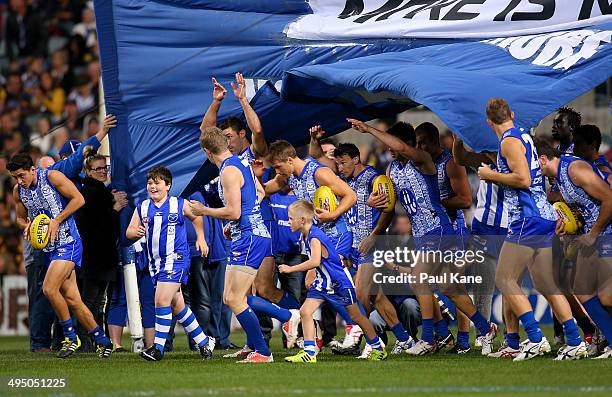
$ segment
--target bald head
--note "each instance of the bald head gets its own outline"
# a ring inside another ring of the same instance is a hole
[[[40,168],[46,169],[55,164],[55,160],[51,157],[49,156],[44,156],[40,158],[39,163]]]

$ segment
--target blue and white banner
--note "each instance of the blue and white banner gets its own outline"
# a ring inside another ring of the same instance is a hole
[[[331,135],[349,128],[344,117],[351,116],[367,120],[392,115],[420,104],[426,105],[476,150],[495,149],[497,143],[484,118],[485,103],[491,96],[508,98],[520,125],[531,128],[552,111],[608,79],[612,73],[612,23],[595,23],[611,19],[608,0],[443,0],[364,0],[362,9],[345,18],[337,18],[348,2],[335,0],[94,0],[107,112],[117,115],[120,124],[110,134],[113,183],[118,189],[127,190],[133,202],[146,196],[146,172],[152,165],[166,164],[174,174],[172,194],[180,194],[206,159],[199,145],[199,124],[211,100],[212,76],[228,88],[237,71],[246,77],[252,105],[261,117],[265,135],[270,140],[284,138],[298,144],[307,142],[309,125],[320,124]],[[377,17],[360,24],[355,20],[386,4],[406,8],[383,20]],[[220,109],[219,120],[243,113],[230,89]],[[404,27],[419,26],[420,20],[429,32],[446,32],[444,36],[406,39]],[[292,33],[297,28],[321,32],[338,31],[319,41],[316,35],[304,35],[305,41]],[[447,19],[458,13],[479,13],[471,19],[453,21]],[[329,18],[332,23],[305,25],[308,18]],[[477,39],[460,39],[457,30],[479,34]],[[528,19],[526,13],[542,18],[541,10],[546,10],[547,19]],[[403,17],[418,8],[412,19]],[[366,25],[371,32],[356,33]],[[525,35],[534,28],[543,33]],[[406,26],[388,29],[395,22]],[[494,20],[504,10],[504,20]],[[347,23],[362,26],[341,28]]]
[[[579,28],[609,21],[612,7],[607,0],[310,0],[309,4],[314,12],[290,24],[286,31],[289,38],[316,40],[325,40],[381,38],[484,38],[534,34]]]

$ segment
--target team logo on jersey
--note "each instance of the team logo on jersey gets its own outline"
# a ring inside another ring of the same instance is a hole
[[[149,221],[149,217],[143,217],[142,221],[143,225],[147,225],[148,224],[150,220]]]
[[[53,191],[50,186],[46,185],[45,185],[41,187],[41,192],[45,195],[53,194],[52,193]]]
[[[176,223],[178,220],[178,214],[174,213],[170,213],[168,216],[168,221],[172,223]]]
[[[413,191],[411,191],[407,189],[403,189],[400,196],[402,205],[404,206],[405,210],[411,214],[411,215],[415,215],[417,212],[417,202],[416,198],[412,192]]]

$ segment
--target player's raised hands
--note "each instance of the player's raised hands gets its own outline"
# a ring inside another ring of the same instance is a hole
[[[236,73],[235,76],[236,80],[236,84],[233,82],[231,82],[231,86],[233,90],[235,97],[239,100],[247,99],[246,98],[246,82],[244,78],[241,73]]]
[[[325,134],[326,133],[320,125],[316,125],[309,128],[309,132],[313,140],[318,141],[322,139],[322,138]]]
[[[107,114],[105,118],[102,127],[102,128],[106,134],[109,130],[117,126],[117,120],[115,116],[111,114]]]
[[[221,102],[224,98],[227,91],[216,79],[216,78],[212,77],[213,89],[213,100]]]
[[[369,132],[369,128],[370,128],[365,122],[355,119],[349,118],[345,119],[351,124],[351,128],[352,128],[360,132],[365,133]]]

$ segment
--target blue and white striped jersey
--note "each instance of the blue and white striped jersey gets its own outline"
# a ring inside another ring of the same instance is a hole
[[[577,208],[580,212],[584,221],[584,233],[588,233],[595,223],[599,215],[601,203],[594,199],[582,188],[574,184],[569,174],[569,169],[571,164],[576,161],[585,161],[573,155],[561,155],[559,162],[557,180],[560,191],[564,199],[569,206]],[[602,234],[605,235],[612,235],[612,222],[606,228]]]
[[[314,203],[314,193],[319,186],[315,177],[316,170],[324,166],[313,159],[307,162],[299,177],[292,175],[289,178],[287,183],[298,199],[303,199],[309,201],[310,203]],[[346,214],[343,214],[332,222],[326,222],[319,224],[320,229],[330,237],[337,238],[341,235],[349,231],[346,220]]]
[[[455,196],[456,195],[452,188],[449,176],[448,176],[446,168],[448,161],[453,158],[452,154],[448,150],[444,149],[442,153],[434,160],[437,170],[438,185],[440,193],[440,200],[444,200]],[[455,210],[449,210],[445,208],[448,215],[455,230],[466,227],[465,219],[463,211],[459,209]]]
[[[421,237],[433,230],[444,227],[451,226],[450,220],[446,212],[441,203],[438,185],[437,175],[427,175],[423,174],[409,161],[402,165],[399,160],[394,160],[389,167],[389,175],[395,187],[397,198],[403,207],[412,224],[413,237]]]
[[[474,212],[474,219],[488,226],[507,229],[508,227],[508,213],[504,199],[504,187],[498,185],[491,182],[480,180],[480,182],[477,194],[477,201],[476,208]],[[497,167],[490,165],[493,170],[497,170]]]
[[[260,204],[260,210],[262,218],[266,221],[274,221],[274,216],[272,210],[270,207],[270,203],[268,199],[264,198]],[[249,162],[256,159],[256,158],[250,147],[241,152],[238,156],[242,159],[247,159]],[[262,177],[262,183],[265,183],[272,179],[273,172],[273,168],[269,167],[265,168]]]
[[[51,218],[56,218],[64,209],[67,201],[48,180],[48,170],[44,169],[36,169],[36,185],[29,188],[24,188],[18,185],[18,194],[28,213],[28,217],[32,220],[38,215],[43,213],[47,215]],[[59,246],[74,242],[81,239],[73,216],[70,216],[59,225],[58,238],[54,243],[49,242],[47,246],[42,250],[45,252],[52,252]]]
[[[173,196],[169,196],[159,207],[150,199],[145,200],[138,206],[138,213],[142,224],[146,229],[146,248],[151,276],[161,271],[169,272],[189,265],[190,257],[184,216],[183,211],[184,199]]]
[[[501,144],[503,140],[510,137],[518,139],[525,148],[525,156],[531,175],[531,184],[529,188],[525,189],[520,189],[508,187],[504,188],[504,198],[505,204],[508,210],[508,223],[511,224],[515,221],[533,217],[537,217],[552,221],[556,221],[556,214],[552,206],[547,200],[547,196],[535,146],[529,132],[523,128],[514,127],[504,132],[500,141],[500,147],[497,158],[497,166],[500,173],[510,173],[512,172],[508,165],[506,158],[501,154]]]
[[[348,270],[343,264],[339,255],[336,251],[329,237],[320,229],[314,225],[310,229],[308,236],[305,240],[305,248],[309,258],[311,255],[311,240],[315,238],[320,241],[322,246],[327,250],[328,257],[324,258],[322,254],[320,266],[316,268],[316,277],[311,288],[325,293],[331,294],[340,289],[355,288],[353,281]]]
[[[373,189],[373,181],[379,174],[377,170],[370,166],[366,166],[364,170],[356,176],[346,181],[351,188],[357,195],[357,203],[346,212],[346,218],[349,229],[353,234],[353,242],[352,247],[357,248],[363,239],[370,235],[378,222],[381,213],[380,209],[369,207],[366,203]]]
[[[221,176],[227,166],[234,166],[241,172],[244,180],[244,184],[241,188],[241,214],[238,220],[229,221],[232,241],[236,241],[251,234],[263,237],[270,237],[270,234],[265,225],[261,215],[256,186],[256,178],[250,164],[250,160],[233,155],[224,160],[220,167],[219,175]],[[221,179],[219,177],[218,188],[219,194],[224,204],[226,204]]]

